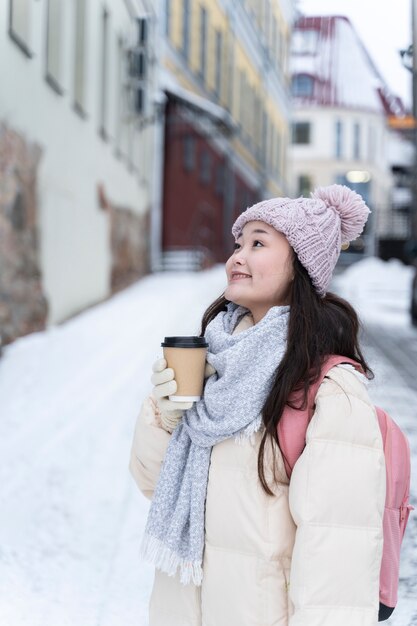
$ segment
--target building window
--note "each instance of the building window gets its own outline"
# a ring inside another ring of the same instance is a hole
[[[291,45],[291,52],[298,54],[315,54],[317,49],[319,33],[317,30],[310,29],[308,30],[295,30],[293,33]]]
[[[245,117],[245,75],[243,71],[239,69],[239,99],[238,97],[239,106],[238,121],[239,119],[240,128],[244,127]]]
[[[260,137],[261,145],[261,159],[264,166],[266,167],[268,166],[267,159],[267,148],[268,126],[268,117],[264,108],[262,108],[261,117],[260,127],[261,139]]]
[[[195,138],[191,135],[187,135],[184,137],[183,152],[183,166],[186,171],[193,171],[195,166],[195,153],[196,149],[195,142]]]
[[[310,122],[295,122],[292,126],[292,144],[310,144],[311,140],[311,126]]]
[[[254,144],[254,106],[255,90],[248,86],[247,98],[248,114],[248,124],[247,129],[250,140],[251,146],[255,145]]]
[[[225,170],[224,165],[223,163],[219,163],[216,168],[215,181],[215,191],[216,195],[221,196],[223,195],[224,191],[224,186]]]
[[[370,125],[368,129],[368,160],[372,163],[375,159],[375,151],[376,143],[375,130],[374,126]]]
[[[272,120],[268,117],[267,127],[266,146],[267,154],[266,158],[267,160],[268,168],[269,172],[272,172],[273,147],[273,127]]]
[[[171,25],[171,0],[165,0],[165,32],[166,36],[169,40],[170,37]]]
[[[130,66],[129,71],[130,75],[134,80],[134,109],[136,115],[143,116],[146,114],[148,103],[147,92],[145,80],[147,76],[148,44],[148,40],[149,22],[147,18],[140,18],[137,22],[138,32],[137,49],[130,54]]]
[[[190,13],[190,0],[183,0],[182,30],[182,51],[186,61],[188,62],[189,58],[189,47]]]
[[[288,42],[289,37],[285,36],[283,32],[281,32],[280,39],[280,60],[281,66],[283,70],[287,70],[288,66],[287,64]]]
[[[253,198],[252,194],[250,190],[246,188],[242,188],[242,202],[241,207],[242,205],[242,211],[246,210],[246,208],[249,208],[252,204],[252,198]]]
[[[204,184],[209,184],[211,181],[211,177],[212,161],[211,154],[206,150],[202,150],[200,160],[200,181]]]
[[[145,96],[143,87],[139,87],[135,89],[134,96],[134,109],[137,114],[142,115],[144,114],[145,108]]]
[[[129,70],[130,76],[138,80],[142,80],[146,78],[146,51],[143,49],[136,51],[131,51],[129,55]]]
[[[278,179],[281,175],[281,171],[282,167],[281,168],[282,160],[282,138],[280,133],[277,129],[276,132],[275,138],[276,146],[276,155],[275,174]]]
[[[9,0],[9,35],[13,41],[17,44],[24,54],[30,58],[33,56],[30,48],[31,0]]]
[[[109,27],[109,12],[104,8],[102,12],[101,25],[101,45],[100,50],[101,72],[100,104],[99,117],[99,131],[102,138],[106,140],[108,138],[107,129],[108,105],[108,57]]]
[[[269,54],[270,54],[270,39],[271,17],[271,7],[270,0],[265,0],[264,9],[264,21],[263,28],[265,35],[266,47]]]
[[[354,125],[353,148],[353,158],[357,160],[361,159],[361,128],[359,123],[355,123]]]
[[[343,152],[343,125],[341,121],[337,120],[335,124],[335,157],[339,159],[342,158]]]
[[[275,16],[273,16],[272,19],[272,43],[271,47],[272,51],[272,57],[273,65],[277,68],[279,64],[278,61],[278,50],[279,46],[278,45],[279,43],[277,37],[277,31],[278,33],[277,24],[277,20]]]
[[[207,13],[206,8],[200,7],[200,66],[199,73],[201,78],[203,82],[205,82],[206,74],[207,47]]]
[[[306,175],[299,175],[298,178],[298,195],[305,196],[309,197],[310,192],[312,188],[312,181],[310,176]]]
[[[314,77],[304,74],[299,74],[292,77],[292,95],[295,97],[312,97],[314,93]]]
[[[123,39],[119,36],[117,44],[117,87],[118,85],[117,94],[117,115],[115,129],[115,142],[116,156],[121,156],[122,154],[123,119],[124,106],[126,95],[124,83],[124,67],[125,55],[123,43]]]
[[[74,75],[74,104],[75,108],[81,115],[85,115],[85,73],[86,65],[85,61],[86,43],[86,0],[76,0],[76,5],[75,9],[76,13],[75,32],[75,52]]]
[[[216,31],[215,38],[215,91],[216,95],[220,98],[221,94],[221,88],[222,66],[223,45],[222,34],[220,31]]]
[[[47,30],[46,53],[46,79],[49,84],[58,94],[63,95],[63,90],[61,84],[61,52],[63,17],[62,13],[63,7],[61,0],[48,0],[47,7]]]

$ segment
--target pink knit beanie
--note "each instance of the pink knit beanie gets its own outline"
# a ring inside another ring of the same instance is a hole
[[[311,194],[312,198],[275,198],[262,201],[250,207],[239,215],[232,227],[232,233],[235,238],[239,236],[245,224],[250,221],[262,221],[272,226],[278,231],[284,234],[297,255],[299,260],[306,269],[319,295],[323,297],[326,293],[331,280],[333,271],[341,251],[341,246],[355,239],[360,235],[371,212],[360,195],[344,185],[335,184],[327,187],[319,187]]]

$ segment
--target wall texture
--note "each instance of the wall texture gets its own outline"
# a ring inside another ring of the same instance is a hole
[[[0,124],[0,336],[1,344],[5,345],[20,336],[44,329],[48,310],[47,300],[43,292],[39,256],[39,250],[37,226],[37,202],[36,189],[38,164],[41,157],[40,146],[28,142],[20,135],[4,124]]]

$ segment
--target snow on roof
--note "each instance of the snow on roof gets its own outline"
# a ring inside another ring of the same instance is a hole
[[[315,104],[327,106],[338,106],[372,111],[389,115],[404,115],[405,109],[400,99],[390,91],[364,45],[347,17],[341,16],[302,16],[297,21],[294,27],[291,61],[291,75],[306,74],[314,78],[314,90],[312,95],[307,97],[295,96],[295,102],[302,104]]]

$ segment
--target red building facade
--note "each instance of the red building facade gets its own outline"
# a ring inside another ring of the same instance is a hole
[[[198,250],[203,258],[203,266],[209,266],[215,263],[224,263],[233,250],[232,224],[238,215],[260,198],[259,189],[251,188],[231,163],[231,132],[225,126],[205,111],[199,110],[173,97],[168,95],[165,114],[165,140],[163,186],[163,215],[162,244],[163,252],[174,250]]]

